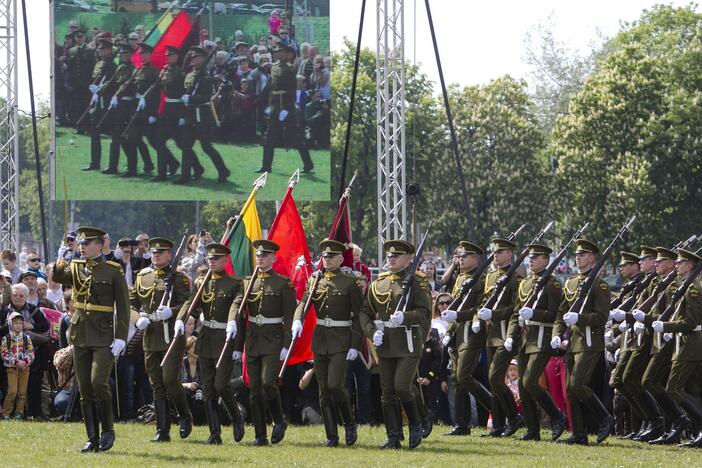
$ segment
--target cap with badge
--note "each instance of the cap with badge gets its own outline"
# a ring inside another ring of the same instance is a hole
[[[189,53],[194,57],[200,56],[205,57],[208,55],[207,51],[201,47],[197,46],[193,46],[189,49]]]
[[[597,254],[600,252],[599,248],[595,243],[584,238],[579,238],[581,239],[576,239],[576,247],[575,254],[582,253],[590,253]]]
[[[171,240],[164,238],[158,237],[154,237],[149,239],[149,247],[151,252],[154,253],[161,251],[168,250],[172,250],[174,244]]]
[[[76,231],[78,235],[78,240],[80,244],[85,244],[92,240],[101,240],[106,234],[106,232],[100,228],[87,226],[79,226]]]
[[[383,245],[386,254],[393,255],[407,254],[411,254],[415,252],[414,246],[410,243],[404,240],[398,239],[386,241]]]
[[[269,240],[262,239],[260,240],[256,240],[252,242],[254,248],[257,254],[260,253],[274,253],[280,249],[279,245],[274,242]]]
[[[656,259],[657,261],[668,260],[676,260],[677,256],[677,254],[673,251],[667,248],[659,246],[660,247],[656,247],[657,255]]]
[[[542,255],[549,256],[554,250],[547,245],[540,243],[534,243],[528,245],[529,257]]]
[[[326,239],[320,242],[320,248],[323,257],[326,257],[343,254],[346,250],[346,246],[341,242],[334,240]]]
[[[620,255],[621,255],[621,259],[619,263],[619,266],[623,266],[629,264],[638,264],[639,260],[639,256],[637,254],[630,252],[622,251]]]
[[[208,257],[219,257],[226,256],[230,255],[231,251],[229,247],[223,244],[217,243],[210,243],[205,246],[206,252]]]
[[[702,259],[697,253],[683,249],[677,249],[677,256],[676,263],[679,263],[687,261],[698,262]]]
[[[458,244],[458,249],[461,249],[464,253],[469,254],[477,254],[479,255],[484,253],[484,250],[478,245],[468,241],[460,241]]]
[[[639,256],[639,260],[642,260],[648,257],[656,257],[658,252],[656,248],[654,247],[642,245],[641,248],[641,252]]]
[[[501,238],[493,238],[491,241],[491,246],[494,251],[507,250],[513,250],[516,248],[516,244],[507,239]]]

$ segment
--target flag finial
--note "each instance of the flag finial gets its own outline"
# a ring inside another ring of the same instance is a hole
[[[299,183],[300,173],[299,167],[292,175],[288,182],[288,187],[291,188],[295,185]]]
[[[254,186],[256,190],[263,188],[266,185],[267,177],[268,172],[264,172],[261,176],[254,181],[253,186]]]

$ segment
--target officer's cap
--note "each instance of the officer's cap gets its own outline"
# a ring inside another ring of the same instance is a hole
[[[414,246],[410,243],[404,240],[398,239],[393,240],[389,240],[384,243],[383,246],[387,254],[411,254],[415,252]]]
[[[207,257],[216,257],[227,256],[232,252],[228,246],[218,243],[209,243],[206,246]]]
[[[541,255],[549,256],[553,251],[548,245],[541,243],[528,244],[529,253],[529,257]]]
[[[262,253],[274,253],[280,249],[279,245],[272,241],[263,239],[259,239],[261,240],[256,240],[252,242],[253,246],[257,253],[261,252]]]
[[[579,238],[581,239],[576,239],[576,249],[575,253],[583,253],[587,252],[597,254],[600,252],[599,247],[593,242],[583,238]]]
[[[206,57],[208,54],[206,50],[198,46],[194,46],[189,49],[189,52],[193,57],[198,56]]]
[[[334,240],[326,239],[321,241],[319,245],[323,256],[331,256],[345,253],[346,247],[344,243]]]
[[[159,251],[168,250],[172,250],[174,243],[170,240],[166,238],[158,237],[153,237],[155,238],[150,238],[149,242],[149,246],[150,250],[154,253]]]
[[[78,235],[77,238],[80,244],[85,244],[91,240],[96,239],[102,240],[103,236],[105,236],[106,232],[100,228],[87,226],[79,226],[76,231]]]
[[[627,264],[638,264],[639,260],[639,256],[637,254],[630,252],[622,251],[620,255],[621,255],[621,260],[620,258],[619,266],[623,266]]]
[[[505,250],[513,250],[516,248],[516,244],[508,239],[500,238],[494,238],[491,240],[491,244],[494,251]]]
[[[458,249],[460,249],[464,252],[468,254],[476,254],[480,255],[485,251],[481,247],[474,243],[467,241],[460,241],[458,244]]]
[[[658,252],[657,253],[657,248],[649,246],[643,245],[641,247],[641,251],[639,257],[640,261],[648,257],[656,257]]]
[[[667,260],[676,260],[677,256],[677,254],[673,251],[665,247],[660,246],[656,248],[657,254],[656,260],[658,261]]]
[[[101,38],[98,42],[98,49],[111,49],[113,46],[112,40],[108,38]]]
[[[677,257],[676,263],[687,261],[698,262],[702,259],[697,253],[683,249],[678,249],[677,252],[678,256]]]

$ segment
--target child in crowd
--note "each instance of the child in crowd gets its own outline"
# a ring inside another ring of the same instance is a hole
[[[2,420],[8,420],[14,411],[16,420],[23,420],[24,409],[29,377],[29,369],[34,359],[34,352],[31,340],[23,330],[24,320],[21,314],[14,311],[8,318],[10,329],[9,334],[3,338],[0,344],[0,354],[7,372],[8,390],[2,410]]]

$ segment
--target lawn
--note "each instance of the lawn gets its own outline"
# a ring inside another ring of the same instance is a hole
[[[414,450],[382,451],[376,448],[384,439],[384,429],[360,427],[358,443],[353,447],[323,448],[324,434],[322,426],[290,427],[284,441],[278,445],[260,448],[248,446],[254,435],[250,425],[242,443],[234,444],[229,427],[223,427],[223,446],[208,446],[203,443],[207,436],[206,427],[196,427],[187,440],[178,440],[176,425],[172,429],[172,436],[177,437],[171,444],[156,444],[148,442],[154,432],[153,427],[134,424],[116,426],[117,440],[114,448],[107,453],[83,454],[76,452],[85,440],[83,425],[78,423],[39,423],[10,421],[0,423],[3,459],[6,466],[74,466],[79,463],[83,466],[161,466],[169,464],[198,465],[329,466],[428,466],[443,467],[466,466],[496,467],[513,466],[544,466],[553,467],[582,466],[700,466],[700,451],[673,447],[654,447],[627,441],[608,439],[604,444],[585,447],[568,447],[548,442],[520,442],[509,439],[487,439],[477,437],[483,431],[475,430],[473,436],[452,438],[440,436],[447,428],[437,426],[433,434]]]
[[[252,188],[252,182],[259,176],[253,172],[261,166],[262,148],[257,145],[242,146],[226,144],[214,144],[215,148],[219,151],[231,173],[227,183],[218,184],[216,170],[197,142],[194,149],[206,171],[203,178],[188,185],[177,185],[170,182],[153,182],[142,172],[143,164],[139,155],[138,160],[139,177],[129,178],[102,174],[98,171],[82,172],[81,167],[87,166],[90,160],[90,140],[88,136],[74,134],[73,129],[56,127],[56,199],[64,200],[63,169],[65,176],[68,200],[178,200],[182,201],[203,200],[239,200],[247,198]],[[302,175],[295,189],[295,199],[300,200],[326,201],[330,199],[330,152],[326,150],[310,150],[311,156],[315,164],[315,173]],[[276,149],[272,173],[268,175],[267,184],[257,195],[258,200],[281,200],[285,192],[289,179],[294,171],[303,166],[297,150]],[[102,136],[102,169],[108,166],[110,137]],[[181,152],[171,140],[169,147],[177,159],[181,160]],[[120,160],[120,171],[126,170],[126,157],[121,151]],[[149,146],[152,160],[156,164],[156,152]]]

